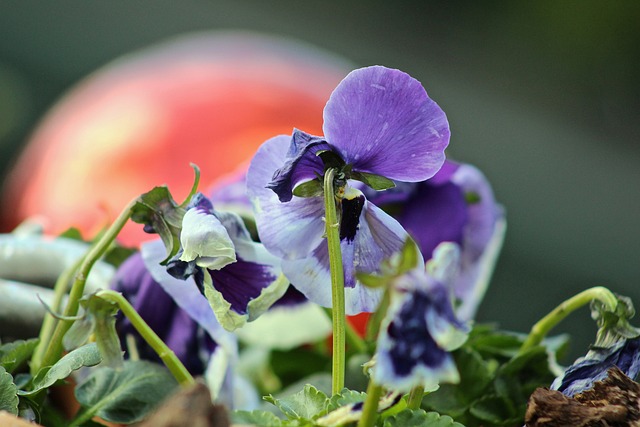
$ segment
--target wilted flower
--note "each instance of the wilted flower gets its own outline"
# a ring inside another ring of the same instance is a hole
[[[393,180],[412,182],[422,181],[433,176],[441,166],[449,139],[449,129],[445,114],[428,96],[419,82],[401,71],[375,66],[352,71],[335,89],[324,109],[324,137],[316,137],[295,129],[293,136],[278,136],[264,143],[252,161],[247,178],[248,193],[254,205],[258,230],[261,240],[270,252],[283,259],[282,270],[292,283],[311,300],[323,306],[331,306],[330,278],[327,244],[323,236],[325,229],[322,180],[326,168],[337,169],[338,210],[341,217],[340,236],[345,276],[346,314],[375,310],[379,300],[379,291],[364,288],[356,279],[356,272],[369,273],[379,271],[380,262],[400,250],[408,234],[396,221],[367,200],[361,191],[354,187],[354,180],[359,180],[378,190],[393,187]]]
[[[456,251],[450,247],[442,247],[428,264],[427,270],[415,269],[395,279],[393,285],[390,304],[381,327],[377,343],[376,363],[373,369],[373,378],[377,383],[398,391],[408,391],[417,386],[421,386],[428,390],[434,390],[440,382],[454,383],[459,381],[459,375],[450,352],[463,344],[467,336],[467,327],[456,318],[450,298],[450,289],[447,285],[448,277],[454,272],[456,264]]]
[[[180,252],[167,264],[167,271],[175,277],[183,279],[193,276],[199,288],[207,297],[219,322],[228,330],[233,330],[256,318],[265,311],[284,294],[290,282],[281,276],[279,266],[280,260],[268,253],[260,243],[254,242],[239,216],[233,213],[216,211],[209,200],[199,192],[193,198],[184,216],[180,237],[181,245]]]
[[[439,171],[431,179],[418,183],[402,183],[395,187],[383,192],[376,192],[364,187],[363,191],[369,200],[396,218],[415,240],[423,254],[431,254],[441,242],[454,242],[460,247],[460,268],[452,282],[457,317],[462,320],[469,320],[473,318],[487,288],[491,274],[502,244],[506,224],[502,207],[496,203],[490,184],[479,170],[471,165],[461,164],[447,160]]]

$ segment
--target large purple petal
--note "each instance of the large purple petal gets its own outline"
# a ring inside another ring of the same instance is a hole
[[[346,162],[353,165],[354,170],[372,173],[396,180],[412,182],[421,181],[432,177],[442,165],[445,157],[444,150],[448,144],[450,135],[448,122],[444,113],[436,103],[430,99],[421,84],[404,72],[379,66],[373,66],[353,71],[337,86],[324,109],[324,133],[328,142],[338,149]]]
[[[256,214],[256,223],[261,241],[270,252],[283,259],[298,259],[307,257],[323,241],[324,227],[324,207],[322,198],[300,198],[295,196],[287,203],[280,202],[277,195],[267,187],[276,169],[281,166],[287,153],[290,137],[284,136],[278,136],[267,141],[261,146],[252,161],[247,176],[247,190]]]

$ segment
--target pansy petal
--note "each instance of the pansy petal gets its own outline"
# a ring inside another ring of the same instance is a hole
[[[428,313],[434,309],[433,302],[428,294],[421,290],[413,291],[394,294],[378,339],[376,363],[373,372],[373,378],[378,383],[395,390],[409,392],[414,386],[423,386],[427,389],[435,390],[440,382],[456,383],[459,379],[459,375],[452,357],[445,349],[441,348],[431,335],[428,326]]]
[[[193,261],[200,267],[211,269],[220,269],[231,263],[236,262],[235,248],[226,229],[217,217],[211,212],[196,208],[188,210],[184,216],[180,235],[181,247],[183,251],[179,259],[186,262]]]
[[[449,142],[450,133],[447,118],[438,105],[430,99],[421,84],[404,72],[379,66],[372,66],[353,71],[336,87],[324,109],[324,134],[328,142],[339,150],[344,160],[353,166],[353,170],[378,174],[390,179],[412,182],[422,181],[433,176],[443,164],[444,150]]]
[[[215,317],[206,298],[205,299],[192,279],[182,280],[172,277],[160,263],[167,256],[163,243],[159,240],[144,243],[141,247],[141,253],[146,267],[152,275],[155,281],[169,294],[179,307],[188,313],[190,317],[206,330],[217,343],[224,346],[231,355],[235,357],[237,347],[234,336],[223,329]]]
[[[299,183],[310,180],[323,175],[324,166],[322,161],[316,154],[320,151],[330,150],[331,148],[327,142],[322,138],[311,135],[299,130],[295,129],[292,136],[288,152],[283,165],[275,171],[267,187],[275,192],[281,202],[287,202],[291,200],[294,187]]]
[[[469,202],[468,211],[468,222],[464,230],[461,257],[461,270],[454,289],[456,297],[460,304],[456,311],[459,318],[465,320],[473,318],[489,284],[490,279],[502,247],[506,230],[506,222],[504,209],[496,202],[490,184],[481,171],[470,165],[462,164],[452,176],[452,181],[464,191]]]
[[[247,190],[256,214],[256,223],[261,241],[270,252],[283,259],[298,259],[306,257],[323,241],[324,227],[324,206],[322,198],[299,198],[294,196],[289,202],[285,203],[280,202],[277,195],[267,187],[276,169],[281,166],[287,153],[290,137],[284,136],[278,136],[267,141],[261,146],[252,161],[247,176]]]

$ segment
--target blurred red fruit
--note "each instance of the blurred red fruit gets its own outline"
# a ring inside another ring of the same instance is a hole
[[[332,90],[346,73],[346,64],[334,57],[297,43],[242,33],[212,33],[186,37],[124,57],[98,71],[82,82],[54,107],[33,135],[11,174],[4,189],[3,215],[9,219],[2,227],[6,232],[26,218],[35,215],[43,216],[47,232],[56,233],[74,225],[86,233],[92,233],[116,216],[131,199],[157,185],[167,184],[179,203],[185,197],[193,182],[193,172],[188,163],[196,163],[202,171],[201,189],[205,189],[216,179],[232,171],[248,160],[263,141],[278,134],[290,134],[294,126],[314,134],[321,134],[322,110]],[[138,225],[129,224],[120,236],[123,243],[133,245],[149,238]]]

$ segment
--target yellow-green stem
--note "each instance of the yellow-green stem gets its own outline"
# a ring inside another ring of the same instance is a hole
[[[145,322],[142,318],[124,297],[118,292],[111,290],[104,290],[97,293],[97,296],[106,300],[111,301],[116,303],[122,312],[145,341],[158,355],[181,386],[187,386],[194,383],[194,379],[175,354]]]
[[[337,217],[334,187],[335,170],[331,168],[326,171],[324,178],[324,188],[325,226],[331,275],[332,291],[332,312],[333,334],[332,375],[332,394],[338,394],[344,387],[345,363],[345,306],[344,275],[339,232],[340,224]]]
[[[30,366],[31,374],[35,375],[42,365],[41,363],[46,351],[50,347],[50,343],[57,323],[57,320],[51,313],[47,312],[43,320],[39,335],[39,341],[31,360]],[[65,270],[58,278],[54,286],[54,298],[50,308],[54,313],[58,313],[62,304],[62,300],[67,291],[72,278],[75,272],[79,267],[84,258],[80,258]]]
[[[374,426],[378,415],[377,412],[380,398],[382,394],[382,387],[378,385],[371,379],[370,380],[367,389],[367,397],[364,404],[361,418],[358,422],[357,427],[369,427]]]
[[[411,391],[408,398],[407,403],[407,408],[414,410],[420,409],[423,397],[424,397],[424,386],[415,386]]]
[[[107,250],[129,219],[131,214],[131,210],[138,199],[136,198],[129,203],[114,222],[101,237],[99,241],[89,250],[76,274],[70,293],[64,316],[69,317],[76,316],[78,311],[80,298],[83,294],[88,274],[95,263]],[[62,340],[65,334],[71,326],[73,322],[65,321],[59,321],[56,326],[49,346],[43,358],[41,366],[47,366],[52,365],[59,359],[63,349]]]
[[[549,331],[572,312],[594,300],[598,300],[606,304],[610,311],[615,311],[618,301],[615,295],[606,288],[598,286],[588,289],[574,296],[563,302],[533,326],[528,336],[518,352],[520,354],[537,345],[542,341]]]

